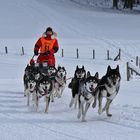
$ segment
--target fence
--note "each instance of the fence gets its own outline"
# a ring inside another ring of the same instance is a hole
[[[7,46],[5,46],[4,50],[5,54],[7,54],[11,52],[9,51]],[[21,50],[21,55],[24,55],[25,53],[24,47],[22,45]]]
[[[110,52],[111,51],[107,50],[107,54],[105,59],[110,60],[112,60],[117,61],[121,59],[121,49],[119,49],[118,52],[115,53],[117,54],[115,58],[111,58]],[[80,53],[78,52],[80,52],[78,48],[75,50],[75,58],[79,59],[80,57]],[[96,51],[93,49],[91,53],[91,58],[94,59],[96,58]],[[25,54],[25,50],[23,46],[22,45],[21,49],[20,53],[21,51],[21,55],[24,55]],[[61,57],[63,58],[67,56],[64,54],[64,49],[61,49]],[[7,54],[11,52],[9,51],[7,46],[5,46],[5,54]]]
[[[136,58],[135,66],[133,65],[129,62],[128,61],[126,65],[127,73],[127,81],[129,81],[132,75],[135,73],[135,74],[140,76],[140,59],[137,55]],[[108,49],[106,52],[106,59],[109,60],[117,61],[121,59],[121,48],[120,50],[119,48],[118,53],[114,59],[112,58],[111,57],[110,52]],[[75,56],[78,60],[80,57],[80,55],[78,47],[75,51]],[[91,54],[92,55],[92,59],[96,59],[96,52],[93,48],[93,50]],[[21,48],[21,55],[25,55],[25,50],[23,46]],[[9,51],[7,46],[5,46],[4,51],[5,49],[5,54],[7,54],[11,52]],[[64,49],[62,49],[61,52],[61,56],[62,58],[66,57],[64,53]]]
[[[118,53],[114,59],[112,58],[111,57],[110,52],[111,51],[107,50],[107,57],[104,59],[117,61],[121,59],[121,49],[119,49]],[[80,55],[78,47],[75,51],[75,56],[78,60],[80,57]],[[96,58],[96,53],[94,52],[96,52],[93,48],[91,55],[93,60],[94,59]],[[62,49],[61,52],[61,57],[66,57],[64,53],[64,49]]]
[[[136,65],[131,64],[133,63],[128,62],[126,63],[127,77],[127,81],[130,81],[130,79],[134,73],[139,76],[140,76],[140,60],[138,56],[136,56]]]

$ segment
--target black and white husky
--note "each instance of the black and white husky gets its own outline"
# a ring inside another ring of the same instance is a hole
[[[87,112],[90,105],[91,104],[92,104],[95,99],[97,88],[99,81],[98,76],[98,72],[94,75],[96,76],[92,76],[91,77],[90,72],[87,73],[87,79],[86,77],[85,81],[80,82],[79,93],[79,109],[77,117],[80,118],[82,115],[82,121],[85,121],[85,117]]]
[[[28,85],[27,84],[30,78],[30,76],[34,75],[32,74],[33,70],[33,66],[29,65],[27,65],[25,69],[23,78],[24,86],[24,96],[26,96],[26,91],[28,87]]]
[[[38,107],[39,100],[41,97],[45,97],[46,105],[45,111],[47,114],[49,105],[50,102],[50,99],[52,91],[53,84],[52,83],[51,79],[49,77],[45,76],[42,77],[42,78],[38,80],[37,88],[37,92],[36,105],[36,111]]]
[[[52,96],[52,102],[54,99],[53,98],[56,97],[60,98],[61,97],[66,85],[66,73],[67,75],[66,70],[63,66],[58,66],[56,75],[54,80],[53,81],[53,91]]]
[[[70,107],[74,106],[72,105],[75,104],[75,108],[76,108],[78,99],[79,87],[80,81],[81,81],[85,80],[86,76],[86,71],[83,65],[82,68],[80,68],[77,66],[74,74],[74,78],[72,78],[72,79],[68,86],[71,90],[72,92],[72,96],[69,106]]]
[[[38,80],[40,76],[40,74],[39,67],[34,65],[30,65],[28,64],[25,69],[24,74],[23,80],[24,84],[24,96],[26,96],[26,91],[28,90],[29,86],[28,87],[29,81],[30,83],[32,79],[32,83],[34,80],[34,82]]]
[[[98,88],[98,96],[99,106],[98,113],[100,114],[105,111],[106,111],[106,115],[109,117],[110,117],[113,115],[109,113],[110,103],[111,105],[111,103],[118,93],[120,86],[120,82],[121,78],[119,70],[119,66],[117,65],[118,66],[114,69],[110,69],[112,68],[109,66],[108,66],[106,75],[102,77],[99,83]],[[106,102],[104,107],[102,109],[102,101],[103,97],[106,97]],[[96,103],[96,101],[93,105],[93,109],[95,107]]]
[[[32,96],[32,101],[35,101],[36,95],[36,81],[33,75],[32,75],[30,76],[29,77],[29,78],[26,84],[25,93],[25,94],[27,97],[27,104],[29,107],[30,103],[30,96]],[[35,104],[34,103],[34,105],[35,105]]]

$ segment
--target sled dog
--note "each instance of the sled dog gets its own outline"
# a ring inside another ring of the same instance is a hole
[[[88,110],[90,106],[93,102],[95,99],[97,88],[99,81],[98,76],[98,72],[94,75],[96,76],[91,76],[90,72],[88,70],[87,77],[85,80],[86,81],[80,82],[79,93],[79,109],[77,117],[79,118],[82,117],[82,121],[85,121],[85,117]]]
[[[34,80],[35,81],[39,79],[40,75],[39,67],[37,67],[34,65],[30,65],[28,64],[25,69],[24,76],[23,75],[24,89],[24,96],[26,96],[26,93],[25,93],[28,87],[28,85],[27,85],[30,80]]]
[[[109,66],[108,66],[106,75],[103,76],[100,81],[98,87],[98,96],[99,106],[98,113],[100,114],[105,111],[106,111],[106,115],[109,117],[113,116],[111,115],[113,114],[109,113],[110,105],[111,103],[118,93],[120,87],[120,83],[121,77],[119,70],[119,65],[116,65],[118,66],[114,69],[110,69],[112,68]],[[102,109],[102,100],[104,96],[106,98],[106,102],[104,107]],[[96,101],[93,105],[93,109],[96,105]]]
[[[48,110],[50,101],[51,91],[52,93],[52,86],[53,88],[52,82],[50,78],[46,76],[43,76],[42,78],[38,80],[37,86],[37,90],[36,105],[36,110],[37,110],[39,102],[39,100],[41,97],[45,97],[46,105],[45,111],[47,114]]]
[[[24,93],[27,97],[27,104],[29,107],[30,103],[30,96],[32,96],[32,100],[34,101],[36,94],[36,81],[33,75],[29,76],[29,78],[26,84],[26,86],[25,93]]]
[[[25,69],[23,78],[24,86],[24,96],[26,96],[26,91],[28,87],[28,82],[30,79],[30,77],[33,77],[33,66],[28,64]]]
[[[60,98],[61,97],[66,85],[66,73],[67,75],[66,70],[64,67],[60,66],[58,66],[56,75],[53,81],[53,88],[52,99],[52,103],[54,101],[54,97],[58,96],[56,97]]]
[[[79,85],[80,82],[84,80],[85,80],[86,76],[86,71],[83,65],[82,68],[79,68],[77,65],[74,75],[74,77],[71,81],[68,86],[71,90],[72,92],[72,96],[69,106],[70,107],[74,106],[72,105],[75,104],[75,108],[76,108],[78,99]]]

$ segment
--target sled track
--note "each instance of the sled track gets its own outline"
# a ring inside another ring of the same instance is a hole
[[[46,134],[46,131],[48,131],[54,134],[61,135],[59,136],[64,136],[72,139],[79,140],[85,140],[87,139],[82,139],[82,138],[67,134],[63,132],[55,130],[56,129],[51,129],[50,127],[46,127],[38,124],[32,123],[32,125],[39,128],[39,129],[43,129],[44,130],[44,134]],[[8,113],[3,113],[5,114],[0,113],[0,117],[2,115],[6,118],[14,121],[15,120],[19,120],[19,118],[17,117],[15,117],[11,115]],[[30,129],[32,133],[32,128],[30,128]],[[23,123],[27,123],[27,124],[29,123],[25,122]],[[10,128],[8,127],[8,129],[12,129]],[[3,126],[5,127],[4,124]]]
[[[133,129],[140,130],[140,108],[138,107],[134,107],[126,105],[127,106],[114,106],[109,110],[113,110],[111,111],[116,113],[114,114],[113,112],[113,116],[110,118],[107,117],[100,121],[106,122],[112,124],[118,125],[123,127],[127,127],[128,129],[128,127]]]
[[[19,123],[23,122],[23,123],[36,128],[41,129],[41,131],[45,136],[46,132],[48,132],[54,135],[63,136],[67,138],[78,140],[85,140],[85,139],[68,133],[60,129],[61,130],[53,128],[52,128],[48,126],[44,126],[44,117],[39,119],[33,117],[33,122],[32,120],[32,113],[30,113],[27,109],[26,111],[27,106],[24,106],[24,109],[23,107],[23,98],[25,102],[27,100],[23,97],[23,94],[19,94],[17,92],[10,92],[6,94],[3,94],[3,91],[0,96],[0,101],[5,101],[0,103],[2,106],[1,105],[0,109],[2,113],[0,113],[0,117],[5,118],[9,121],[15,123],[13,122],[19,121]],[[127,105],[120,106],[122,105],[112,105],[110,109],[113,115],[111,118],[106,117],[104,113],[100,116],[97,115],[95,120],[95,116],[92,116],[91,124],[92,123],[94,124],[95,121],[98,121],[115,125],[128,128],[138,130],[139,132],[140,128],[140,107],[136,107]],[[77,125],[73,123],[77,122],[83,124],[83,122],[79,122],[76,117],[77,113],[77,109],[75,115],[75,116],[71,122],[75,125]],[[4,127],[7,127],[7,131],[8,130],[12,129],[12,126],[6,126],[2,123],[0,124]],[[17,102],[13,102],[13,100],[17,94],[18,94],[17,99]],[[24,117],[23,118],[21,114],[21,117],[16,116],[17,113],[22,114],[23,114]],[[7,107],[5,105],[5,103],[6,99],[9,103],[10,102]],[[91,114],[87,115],[87,124],[84,125],[88,125],[88,116],[91,116],[89,115]],[[32,128],[31,127],[27,128],[32,132]],[[51,123],[55,123],[55,117],[50,120],[54,119],[54,121]],[[69,112],[67,111],[62,112],[66,114]],[[5,112],[5,108],[2,108],[5,107],[9,110],[6,110]],[[12,114],[7,111],[11,110]],[[68,120],[64,120],[64,122],[68,122]],[[61,124],[61,120],[58,120],[59,122]],[[29,114],[29,121],[28,119],[26,120],[28,117]],[[38,115],[42,116],[41,114]],[[35,121],[36,121],[35,124],[34,122]],[[22,101],[22,102],[18,102],[21,101]],[[27,112],[27,117],[26,115]],[[47,122],[47,117],[46,120]],[[43,121],[43,126],[42,124]],[[14,105],[14,109],[13,107]],[[94,122],[93,120],[94,118]]]

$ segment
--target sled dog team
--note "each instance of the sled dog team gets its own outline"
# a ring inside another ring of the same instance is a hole
[[[99,75],[97,71],[94,76],[88,71],[87,73],[84,67],[80,68],[77,65],[75,72],[74,71],[74,76],[71,81],[68,85],[68,88],[70,88],[72,93],[72,97],[70,102],[69,107],[72,107],[74,104],[75,109],[78,105],[78,111],[77,118],[83,120],[81,121],[85,121],[85,117],[88,110],[91,104],[93,108],[95,108],[98,101],[98,113],[100,114],[105,111],[107,116],[111,118],[112,114],[109,111],[111,103],[118,93],[120,87],[120,83],[121,77],[119,69],[119,65],[114,69],[113,69],[109,66],[107,67],[107,71],[105,75],[101,78],[99,78]],[[57,70],[54,66],[50,66],[38,65],[40,66],[32,65],[28,65],[25,69],[24,80],[24,95],[27,96],[27,103],[28,107],[30,104],[30,100],[34,101],[33,102],[33,106],[37,109],[39,104],[39,99],[43,97],[45,98],[46,105],[45,110],[45,112],[48,112],[48,109],[50,101],[54,102],[54,100],[56,97],[60,98],[66,86],[66,74],[67,76],[66,70],[63,66],[58,66]],[[106,98],[106,101],[104,107],[102,102],[103,98]],[[32,99],[30,99],[30,96],[32,96]]]
[[[66,84],[66,71],[64,67],[60,66],[59,65],[57,69],[53,66],[49,66],[42,64],[44,65],[35,66],[37,65],[27,65],[26,69],[25,67],[24,82],[24,96],[27,96],[27,105],[29,106],[31,100],[33,101],[33,105],[36,109],[36,111],[37,111],[39,103],[39,99],[43,97],[45,98],[46,104],[45,112],[48,112],[48,109],[50,101],[54,102],[54,98],[56,97],[60,98],[61,97]],[[30,100],[30,96],[32,96],[32,100],[31,98]]]

